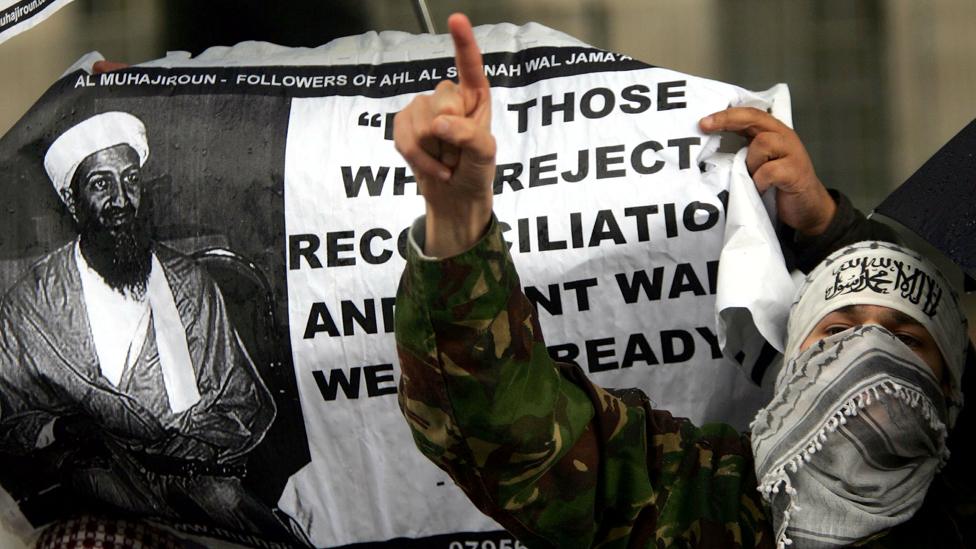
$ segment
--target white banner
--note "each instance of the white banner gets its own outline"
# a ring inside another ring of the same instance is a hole
[[[68,4],[72,0],[0,0],[0,44],[9,39],[33,27],[44,20],[58,10]]]
[[[231,455],[216,441],[211,458],[190,443],[161,445],[155,435],[107,425],[112,414],[83,400],[76,382],[36,403],[38,419],[29,425],[0,421],[0,452],[24,453],[24,440],[37,448],[45,423],[70,411],[112,434],[112,463],[134,461],[151,471],[239,480],[261,509],[242,521],[211,516],[212,523],[171,503],[170,493],[160,488],[158,509],[174,508],[166,517],[188,532],[210,523],[211,534],[255,544],[263,520],[279,520],[294,537],[270,536],[272,540],[308,541],[323,548],[374,541],[403,547],[514,543],[416,450],[395,401],[398,373],[393,334],[396,285],[404,265],[406,230],[425,207],[406,163],[392,146],[393,114],[444,78],[456,78],[449,38],[397,33],[355,36],[315,50],[293,50],[265,45],[213,49],[192,60],[178,54],[118,73],[68,73],[0,144],[0,166],[9,174],[1,190],[32,182],[19,192],[18,239],[0,243],[1,290],[29,302],[33,290],[21,282],[41,264],[73,261],[64,250],[84,231],[59,201],[81,190],[64,183],[53,186],[40,165],[52,141],[104,113],[144,127],[147,151],[141,166],[142,206],[152,209],[154,252],[167,274],[177,308],[170,329],[185,329],[189,360],[197,371],[214,358],[201,323],[180,307],[184,299],[202,299],[211,276],[227,310],[207,320],[225,334],[229,325],[247,356],[226,367],[232,374],[252,363],[258,379],[227,385],[262,413]],[[553,356],[578,363],[605,387],[641,387],[658,406],[696,421],[727,421],[743,429],[763,398],[753,376],[774,357],[781,334],[775,333],[787,304],[764,301],[764,288],[787,288],[774,236],[739,154],[720,148],[720,137],[701,134],[698,119],[734,104],[767,108],[788,120],[789,100],[784,86],[762,93],[651,66],[599,50],[537,25],[479,27],[476,31],[492,86],[493,130],[497,140],[496,211]],[[197,428],[224,429],[224,416],[213,411],[231,404],[198,373],[198,394],[187,412],[179,412],[177,435],[198,441]],[[0,378],[23,393],[41,390],[40,381],[12,375],[22,359],[0,344]],[[226,281],[219,258],[238,257],[266,290],[242,290]],[[182,254],[205,267],[203,290],[181,288]],[[34,489],[0,477],[22,509]],[[728,334],[720,332],[715,299],[746,316],[723,316]],[[91,339],[92,327],[51,325],[74,334],[72,342]],[[92,306],[90,296],[65,287],[66,300]],[[727,238],[752,253],[722,255]],[[58,513],[24,512],[36,527]],[[250,318],[265,313],[272,327],[261,333]],[[239,356],[239,346],[224,340],[220,353]],[[26,313],[3,311],[0,320],[21,321]],[[95,380],[93,391],[126,391]],[[737,268],[720,277],[719,258]],[[725,233],[731,215],[739,236]]]

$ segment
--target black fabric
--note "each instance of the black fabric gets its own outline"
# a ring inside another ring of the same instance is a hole
[[[805,236],[784,225],[779,226],[777,232],[789,270],[798,269],[804,273],[808,273],[831,253],[847,245],[866,240],[877,240],[895,243],[901,243],[896,234],[890,227],[866,218],[863,213],[856,209],[847,197],[838,191],[829,190],[837,206],[835,215],[825,232],[816,236]]]

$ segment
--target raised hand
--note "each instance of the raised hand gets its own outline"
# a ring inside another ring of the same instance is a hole
[[[806,235],[819,235],[826,230],[836,211],[836,204],[816,174],[809,156],[796,132],[766,112],[755,108],[740,107],[726,109],[703,118],[700,122],[701,130],[707,133],[729,131],[741,134],[750,140],[746,160],[747,166],[759,192],[764,192],[770,187],[776,187],[777,213],[780,221]]]
[[[426,231],[425,254],[438,257],[449,257],[470,248],[483,234],[491,218],[492,204],[492,181],[494,176],[496,145],[491,132],[491,104],[489,83],[484,74],[482,58],[469,21],[463,14],[453,14],[447,21],[454,43],[458,82],[442,81],[432,94],[418,96],[395,117],[394,140],[396,148],[412,168],[426,203]]]

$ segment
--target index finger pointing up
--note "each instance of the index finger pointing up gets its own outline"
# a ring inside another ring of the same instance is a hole
[[[454,42],[456,63],[459,74],[459,84],[463,90],[476,90],[489,88],[489,84],[484,72],[482,57],[473,33],[471,23],[465,15],[460,13],[454,13],[448,19],[448,26]]]

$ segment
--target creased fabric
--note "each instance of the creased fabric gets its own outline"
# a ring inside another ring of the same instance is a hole
[[[186,333],[171,290],[166,280],[162,265],[154,254],[152,261],[152,268],[147,287],[147,295],[152,313],[160,367],[169,406],[173,413],[181,413],[201,400],[197,385],[187,342]]]

